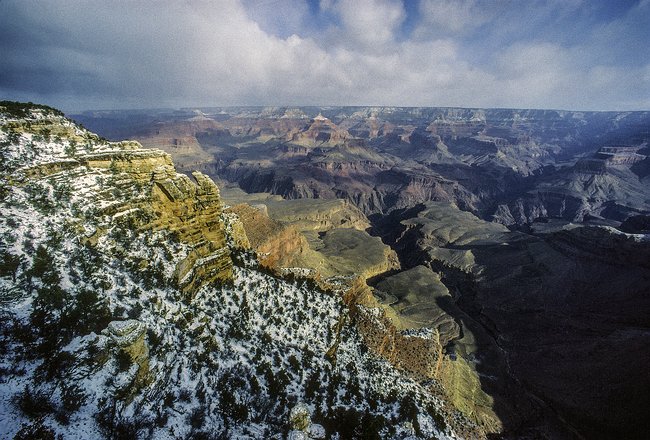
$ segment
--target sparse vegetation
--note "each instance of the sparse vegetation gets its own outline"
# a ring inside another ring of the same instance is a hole
[[[179,290],[175,270],[192,249],[179,232],[150,229],[160,214],[148,206],[151,184],[136,182],[113,161],[113,169],[61,169],[42,178],[25,177],[21,185],[9,185],[0,203],[7,216],[0,224],[1,284],[25,293],[19,314],[9,306],[0,326],[0,377],[20,390],[14,400],[16,414],[32,418],[32,424],[10,427],[17,438],[47,438],[56,431],[67,432],[79,416],[88,437],[127,438],[166,436],[186,438],[286,435],[288,410],[299,401],[307,401],[322,424],[327,424],[330,433],[368,435],[365,431],[386,434],[389,428],[373,421],[394,412],[394,404],[377,403],[369,410],[363,399],[383,393],[386,386],[400,395],[425,391],[361,349],[361,337],[350,327],[338,349],[339,367],[333,367],[323,355],[332,345],[332,331],[347,310],[338,296],[321,290],[312,279],[296,277],[278,278],[271,269],[261,267],[251,252],[237,251],[233,278],[224,283],[208,283],[188,292]],[[54,117],[47,127],[21,125],[20,130],[38,130],[30,137],[19,131],[11,138],[36,156],[48,153],[38,149],[56,148],[56,158],[69,158],[89,149],[73,126],[60,129]],[[348,365],[369,363],[377,366],[369,376]],[[366,431],[351,427],[351,417],[365,417]]]
[[[7,113],[16,118],[24,118],[28,116],[32,110],[43,110],[56,116],[64,116],[63,112],[49,106],[30,102],[24,103],[25,102],[5,101],[0,101],[0,111]]]

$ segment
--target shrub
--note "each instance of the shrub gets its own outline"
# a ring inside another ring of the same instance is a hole
[[[407,420],[411,422],[414,428],[417,435],[421,435],[419,423],[417,418],[419,411],[417,404],[412,396],[408,395],[402,399],[399,411],[400,412],[400,416],[403,420]]]
[[[67,351],[55,351],[54,353],[44,358],[43,362],[36,372],[43,374],[46,380],[51,380],[55,378],[63,376],[63,372],[71,368],[76,360],[75,356],[71,353]]]
[[[77,411],[85,402],[87,397],[82,388],[77,385],[73,383],[74,384],[63,384],[61,391],[61,399],[64,410],[70,413]]]
[[[163,338],[162,335],[158,335],[156,331],[150,328],[148,329],[147,330],[147,338],[149,346],[151,350],[155,350],[160,344],[161,343]]]
[[[429,404],[431,405],[427,406],[427,411],[434,421],[437,427],[440,431],[446,431],[447,427],[446,421],[445,420],[442,414],[437,410],[433,404]]]
[[[187,389],[184,388],[179,391],[178,398],[179,401],[187,403],[191,401],[191,390]]]
[[[49,394],[42,390],[34,391],[28,384],[22,392],[15,397],[15,403],[26,416],[33,418],[50,414],[54,411],[54,407],[50,399]]]
[[[296,372],[300,372],[301,368],[301,365],[297,358],[294,354],[293,354],[289,356],[288,360],[289,364],[295,373]]]
[[[49,427],[45,425],[42,418],[40,418],[29,424],[23,424],[12,440],[56,440],[55,432]],[[61,434],[57,439],[62,440]]]
[[[13,281],[17,280],[16,279],[16,274],[19,267],[22,262],[22,257],[14,255],[10,253],[5,250],[0,250],[0,277],[11,276]]]
[[[310,374],[307,380],[305,387],[305,396],[307,399],[311,399],[315,397],[316,393],[321,391],[321,385],[322,383],[320,375],[320,368],[316,367]]]
[[[188,421],[190,425],[193,429],[200,429],[203,427],[205,420],[205,409],[200,407],[194,409],[188,416]]]
[[[32,110],[40,109],[58,116],[64,116],[63,112],[49,106],[40,104],[35,104],[31,102],[23,103],[25,102],[21,102],[2,100],[4,101],[0,101],[0,111],[16,118],[22,118],[27,117]]]
[[[116,358],[118,366],[118,370],[120,371],[124,371],[128,370],[131,366],[132,364],[132,360],[130,354],[123,349],[121,347],[116,354]]]

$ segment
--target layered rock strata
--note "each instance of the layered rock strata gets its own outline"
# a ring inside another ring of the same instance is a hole
[[[159,150],[144,150],[138,142],[108,143],[58,117],[53,119],[43,118],[28,128],[31,138],[49,136],[55,131],[69,136],[47,148],[32,149],[31,144],[13,144],[5,154],[9,181],[19,185],[26,185],[32,180],[50,177],[59,182],[68,181],[81,188],[90,185],[99,187],[92,207],[93,217],[101,218],[100,223],[89,232],[84,231],[81,239],[93,245],[110,229],[113,222],[128,222],[141,231],[164,231],[189,248],[187,254],[175,267],[175,278],[180,288],[190,296],[203,285],[215,281],[227,281],[232,279],[232,263],[226,242],[224,226],[221,219],[222,205],[218,188],[210,178],[198,172],[193,173],[196,184],[188,176],[176,172],[170,155]],[[6,126],[13,132],[23,133],[27,128],[9,122]],[[108,191],[101,188],[102,182],[110,180],[115,189]],[[19,164],[12,168],[13,163]]]

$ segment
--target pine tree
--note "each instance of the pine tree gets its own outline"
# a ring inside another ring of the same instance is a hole
[[[249,338],[251,330],[250,319],[251,311],[248,303],[246,291],[244,292],[237,315],[232,320],[229,333],[230,337],[241,340]]]
[[[43,354],[51,354],[57,349],[63,329],[64,316],[70,303],[69,294],[60,285],[61,277],[49,252],[44,246],[38,245],[30,273],[32,277],[37,279],[36,286],[36,294],[33,301],[33,307],[30,317],[31,322],[34,326],[38,335],[41,339],[37,350]]]

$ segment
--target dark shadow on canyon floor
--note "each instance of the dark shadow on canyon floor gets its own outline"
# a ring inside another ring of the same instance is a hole
[[[483,391],[493,398],[493,410],[504,425],[503,433],[491,437],[511,439],[645,438],[650,427],[647,412],[650,407],[650,377],[646,366],[650,363],[650,251],[647,243],[639,243],[605,228],[583,227],[536,236],[517,232],[507,234],[504,243],[458,246],[453,250],[472,252],[475,266],[483,268],[480,273],[470,274],[434,258],[405,236],[401,219],[417,214],[418,208],[403,210],[385,218],[375,217],[372,232],[379,235],[397,251],[404,270],[423,264],[440,273],[452,297],[437,298],[437,305],[463,326],[462,336],[447,347],[447,353],[465,359],[478,373]]]
[[[608,236],[604,230],[596,228],[581,228],[571,231],[554,233],[542,238],[530,237],[503,245],[472,248],[476,265],[485,268],[478,278],[455,273],[447,267],[436,267],[445,275],[444,282],[458,293],[454,304],[440,304],[452,316],[462,321],[466,329],[473,332],[477,340],[475,356],[481,361],[475,364],[485,391],[495,399],[494,410],[504,423],[505,437],[519,438],[544,434],[552,438],[646,438],[648,427],[647,411],[650,406],[650,376],[646,373],[650,359],[650,296],[649,249],[618,236]],[[595,243],[600,243],[601,249],[594,249]]]

